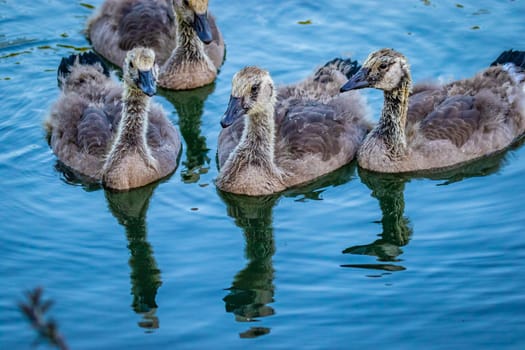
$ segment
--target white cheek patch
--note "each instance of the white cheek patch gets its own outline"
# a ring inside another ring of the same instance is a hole
[[[391,89],[397,87],[400,81],[401,76],[403,75],[401,71],[398,63],[396,63],[386,72],[380,84],[382,88],[389,89]]]

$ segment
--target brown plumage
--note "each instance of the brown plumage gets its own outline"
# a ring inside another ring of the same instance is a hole
[[[356,69],[356,63],[349,60],[336,59],[323,66],[313,75],[300,83],[282,87],[276,91],[269,73],[256,67],[247,67],[238,72],[233,79],[231,96],[229,106],[221,122],[223,129],[219,135],[218,148],[218,155],[220,170],[216,183],[221,190],[245,195],[263,195],[279,192],[289,187],[305,183],[330,172],[348,163],[353,159],[358,147],[371,127],[365,116],[364,102],[358,94],[350,95],[338,95],[339,85]]]
[[[155,52],[160,69],[158,84],[164,88],[176,90],[191,89],[209,84],[215,80],[218,70],[223,63],[225,50],[223,38],[217,26],[214,18],[208,11],[208,0],[106,0],[100,8],[88,22],[87,34],[95,50],[114,64],[121,68],[127,51],[137,46],[144,46],[152,48]]]
[[[155,93],[156,66],[154,64],[154,51],[138,47],[128,52],[124,65],[123,78],[124,83],[122,87],[112,80],[99,57],[92,53],[71,56],[63,59],[59,68],[59,82],[63,91],[58,100],[53,106],[46,122],[50,145],[60,161],[77,173],[96,181],[101,181],[108,188],[123,190],[142,186],[169,175],[176,167],[181,144],[177,131],[167,118],[161,106],[150,102],[150,96]]]
[[[343,91],[371,87],[384,91],[384,104],[379,123],[367,137],[358,153],[358,162],[361,167],[374,171],[391,173],[446,168],[502,150],[508,146],[525,132],[525,53],[517,51],[506,51],[493,63],[493,67],[486,68],[471,78],[440,85],[424,84],[417,85],[412,89],[412,82],[407,59],[401,54],[391,49],[383,49],[369,55],[361,69],[340,89]]]

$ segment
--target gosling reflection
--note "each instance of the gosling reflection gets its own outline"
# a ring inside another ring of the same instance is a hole
[[[279,197],[279,195],[259,197],[242,196],[224,192],[217,190],[220,196],[227,206],[227,212],[230,217],[234,218],[235,224],[243,230],[246,242],[245,255],[248,260],[247,265],[235,275],[231,287],[226,289],[230,292],[224,298],[226,311],[235,315],[235,319],[239,322],[255,322],[258,318],[272,315],[276,312],[270,305],[274,300],[274,271],[272,259],[275,252],[275,245],[274,241],[272,211]],[[264,327],[253,327],[240,334],[240,338],[251,338],[267,334],[271,329]]]
[[[160,272],[154,257],[152,247],[147,240],[147,234],[146,215],[148,208],[150,199],[154,190],[158,183],[157,183],[126,192],[117,192],[105,191],[106,198],[108,202],[108,206],[113,214],[121,225],[124,226],[128,242],[128,248],[130,252],[129,264],[131,268],[130,279],[131,277],[131,292],[133,296],[132,307],[136,313],[142,315],[143,319],[137,323],[141,328],[152,329],[159,328],[159,320],[155,313],[158,307],[156,300],[157,290],[162,284]]]
[[[330,187],[336,187],[347,183],[355,177],[355,166],[353,163],[345,166],[312,182],[299,187],[289,189],[283,193],[267,196],[261,196],[257,197],[238,195],[217,190],[217,192],[227,207],[227,214],[234,219],[236,225],[243,230],[246,243],[245,248],[245,255],[248,260],[246,266],[235,275],[231,287],[226,289],[229,293],[223,299],[226,311],[235,315],[235,319],[239,322],[254,322],[261,318],[275,314],[275,310],[270,304],[274,302],[275,287],[273,283],[275,273],[272,259],[275,252],[275,244],[273,230],[273,209],[281,196],[294,198],[296,202],[303,202],[315,200],[322,200],[324,191]],[[270,328],[264,327],[252,327],[240,334],[240,338],[253,338],[270,333]]]
[[[147,239],[147,233],[146,216],[151,196],[158,185],[168,180],[171,176],[142,187],[127,191],[113,191],[104,189],[101,184],[74,172],[58,160],[55,164],[55,169],[60,173],[62,181],[71,185],[80,186],[87,192],[103,189],[110,210],[121,225],[125,228],[130,254],[129,264],[131,268],[130,276],[132,285],[131,290],[133,296],[132,307],[135,312],[142,315],[143,319],[138,324],[141,328],[152,329],[159,328],[159,321],[156,315],[157,306],[156,301],[157,290],[162,284],[160,272],[153,254],[153,250]]]
[[[405,203],[404,198],[404,190],[407,179],[399,175],[372,173],[360,168],[358,172],[363,183],[372,190],[371,196],[378,199],[382,214],[381,225],[383,231],[379,234],[380,238],[369,244],[352,246],[343,250],[343,254],[365,255],[374,256],[382,263],[374,264],[356,264],[342,265],[345,267],[357,267],[390,271],[397,271],[406,269],[402,266],[397,264],[391,264],[388,262],[399,262],[398,256],[403,253],[401,247],[408,243],[412,234],[412,230],[409,219],[404,216]]]
[[[382,218],[380,222],[382,226],[382,232],[379,234],[380,238],[369,244],[352,246],[343,250],[343,254],[366,255],[375,256],[380,263],[374,264],[346,264],[340,266],[372,269],[387,271],[398,271],[405,270],[405,267],[397,263],[402,260],[398,258],[403,252],[402,247],[408,244],[413,232],[410,221],[404,214],[405,205],[404,196],[405,184],[412,179],[421,178],[441,181],[440,186],[453,184],[468,178],[484,176],[497,173],[506,162],[506,157],[510,151],[519,148],[525,141],[525,137],[519,140],[508,150],[471,162],[459,167],[430,172],[421,172],[409,174],[384,174],[372,172],[359,168],[358,172],[362,182],[372,191],[371,196],[378,199],[382,214]]]
[[[202,122],[201,118],[204,108],[204,103],[209,95],[215,90],[215,82],[203,87],[191,90],[183,91],[178,91],[164,90],[160,93],[167,98],[174,106],[179,117],[178,126],[186,145],[185,153],[187,158],[182,162],[182,168],[181,172],[182,180],[186,183],[194,183],[199,181],[201,175],[207,173],[209,169],[210,159],[208,155],[209,149],[206,144],[206,138],[201,135],[201,126]]]

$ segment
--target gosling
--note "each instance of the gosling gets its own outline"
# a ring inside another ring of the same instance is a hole
[[[525,52],[511,50],[502,53],[490,67],[483,70],[471,78],[452,82],[443,85],[419,84],[412,89],[412,81],[408,62],[405,56],[391,49],[382,49],[369,55],[360,70],[346,83],[342,86],[341,91],[346,91],[370,87],[384,91],[384,104],[379,122],[366,138],[358,153],[358,163],[360,167],[377,172],[394,173],[449,168],[503,150],[525,133]]]
[[[101,181],[105,187],[117,190],[126,190],[146,185],[167,176],[175,170],[181,146],[179,135],[160,105],[150,102],[150,98],[156,91],[155,82],[157,71],[154,61],[156,56],[151,49],[137,47],[127,53],[123,69],[123,88],[110,78],[108,69],[97,55],[91,52],[63,58],[58,69],[58,79],[62,92],[45,123],[51,148],[60,161],[75,172],[94,181]]]
[[[209,84],[214,81],[223,62],[225,53],[224,41],[213,16],[208,12],[208,0],[106,0],[98,11],[88,20],[87,35],[95,50],[115,65],[122,67],[127,51],[137,46],[151,47],[155,52],[160,69],[158,83],[163,88],[175,90],[188,90]]]
[[[323,66],[313,75],[301,83],[282,87],[276,91],[273,81],[268,72],[256,67],[246,67],[235,74],[232,83],[232,90],[228,107],[221,121],[222,129],[218,142],[218,155],[220,171],[215,184],[223,191],[253,196],[264,195],[280,192],[290,187],[303,184],[335,170],[350,162],[371,126],[365,115],[366,107],[363,99],[359,94],[341,95],[338,91],[341,83],[357,69],[356,61],[336,59]]]

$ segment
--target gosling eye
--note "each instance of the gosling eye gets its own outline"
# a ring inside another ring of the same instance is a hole
[[[255,84],[251,86],[250,92],[250,96],[253,100],[257,99],[257,97],[259,93],[260,88],[260,84]]]
[[[381,63],[379,67],[382,71],[383,70],[387,68],[389,66],[385,63]]]
[[[189,0],[184,0],[183,2],[186,7],[189,7]]]
[[[131,60],[129,64],[130,68],[132,68],[133,70],[134,66],[134,65],[132,61]]]

